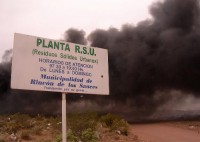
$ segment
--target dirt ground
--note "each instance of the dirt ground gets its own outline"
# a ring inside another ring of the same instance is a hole
[[[99,139],[99,142],[142,142],[142,140],[138,139],[138,138],[134,133],[133,131],[130,131],[128,135],[129,136],[121,135],[120,135],[115,132],[109,132],[109,130],[107,129],[105,129],[101,131],[101,135],[102,134],[100,141]],[[131,125],[130,130],[132,130],[132,126]]]
[[[188,126],[184,123],[155,123],[153,124],[138,124],[132,125],[131,129],[130,131],[138,136],[138,138],[142,140],[144,142],[200,142],[200,134],[197,128],[195,131],[194,128],[196,126],[185,127]],[[191,129],[192,128],[194,129]]]

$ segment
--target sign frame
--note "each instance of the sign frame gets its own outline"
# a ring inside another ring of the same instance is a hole
[[[87,46],[68,42],[61,41],[32,36],[15,33],[14,40],[13,56],[12,65],[11,84],[11,88],[16,89],[30,90],[43,91],[58,92],[73,93],[92,94],[103,95],[109,95],[109,83],[108,60],[108,50],[100,48]]]

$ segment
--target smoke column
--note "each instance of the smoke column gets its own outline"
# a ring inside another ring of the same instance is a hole
[[[112,28],[108,30],[96,30],[89,35],[89,40],[91,41],[91,45],[104,48],[109,49],[111,84],[111,91],[114,95],[113,96],[116,100],[123,101],[132,100],[131,104],[141,109],[146,109],[146,108],[154,110],[157,106],[169,99],[168,96],[155,96],[156,91],[179,90],[190,93],[192,92],[198,96],[200,90],[199,86],[200,80],[200,45],[199,14],[199,0],[165,0],[167,1],[154,3],[149,10],[153,18],[154,19],[140,22],[137,26],[128,25],[124,25],[121,30],[119,30]]]
[[[74,29],[75,28],[70,29],[65,32],[65,41],[73,42],[83,44],[91,43],[91,46],[109,49],[109,67],[111,96],[94,96],[86,95],[82,98],[78,95],[69,95],[69,100],[73,107],[80,105],[82,109],[84,104],[89,111],[90,106],[95,105],[97,110],[106,111],[113,110],[117,112],[127,111],[131,112],[140,111],[145,111],[145,114],[149,115],[158,109],[160,105],[170,100],[174,96],[167,93],[176,90],[182,92],[183,97],[188,94],[194,97],[199,97],[200,89],[200,30],[200,13],[199,0],[163,0],[165,1],[153,3],[149,10],[152,16],[152,19],[142,21],[135,26],[127,24],[123,25],[121,29],[111,28],[107,30],[98,29],[89,34],[89,36],[85,39],[85,31]],[[14,92],[9,89],[10,77],[10,66],[4,63],[1,63],[0,68],[0,85],[1,89],[0,93],[0,102],[7,106],[5,103],[8,99],[12,100],[13,96],[9,95],[5,97],[5,94],[11,94]],[[60,96],[53,93],[50,95],[38,95],[39,102],[55,100],[59,103]],[[21,101],[31,100],[31,95],[23,95],[27,98]],[[44,94],[43,92],[37,93],[31,93],[27,91],[28,94]],[[29,101],[34,105],[31,107],[35,107],[37,103]],[[20,103],[21,94],[17,96]],[[16,106],[16,101],[11,105]],[[22,103],[24,108],[26,103]],[[59,106],[56,102],[54,106]],[[97,107],[99,103],[101,107]],[[43,107],[43,105],[39,105],[39,107]],[[45,108],[41,110],[46,110]]]

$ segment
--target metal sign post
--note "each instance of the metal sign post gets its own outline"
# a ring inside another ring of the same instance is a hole
[[[67,129],[66,114],[66,94],[64,91],[62,94],[62,142],[67,142]]]

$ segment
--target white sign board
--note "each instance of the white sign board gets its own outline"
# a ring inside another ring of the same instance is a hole
[[[90,47],[83,45],[75,44],[67,42],[48,39],[32,36],[15,33],[14,38],[14,44],[12,65],[11,84],[11,88],[15,89],[34,90],[57,92],[81,93],[88,94],[96,94],[109,95],[109,86],[108,63],[108,51],[105,49]]]

